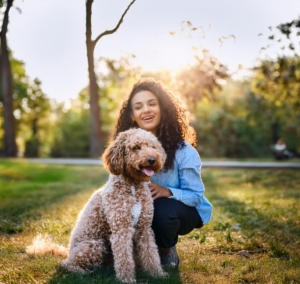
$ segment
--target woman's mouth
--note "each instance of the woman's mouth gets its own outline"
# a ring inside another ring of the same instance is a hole
[[[148,122],[152,121],[154,117],[155,116],[147,116],[141,119],[144,120],[142,121]]]

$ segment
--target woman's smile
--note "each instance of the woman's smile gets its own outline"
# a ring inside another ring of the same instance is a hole
[[[154,116],[147,116],[143,118],[142,119],[147,122],[151,122],[153,120]]]
[[[145,90],[147,91],[141,91],[135,94],[132,99],[131,106],[132,110],[131,119],[136,122],[139,127],[143,129],[151,132],[156,135],[157,128],[160,123],[161,113],[159,103],[157,98],[152,92]]]

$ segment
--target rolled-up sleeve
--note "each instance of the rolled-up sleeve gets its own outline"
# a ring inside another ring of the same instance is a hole
[[[180,201],[189,206],[195,207],[199,205],[203,200],[204,186],[202,181],[200,172],[201,170],[201,161],[198,153],[195,149],[190,146],[189,150],[182,152],[182,155],[178,155],[176,158],[178,161],[178,168],[179,188],[167,187],[172,191],[173,196],[169,197],[179,201]]]

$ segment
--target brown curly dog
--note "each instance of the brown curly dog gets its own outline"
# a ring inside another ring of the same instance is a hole
[[[162,169],[166,158],[166,154],[155,136],[145,130],[134,128],[121,133],[117,137],[108,147],[102,157],[103,163],[111,173],[108,181],[105,186],[94,193],[79,215],[76,225],[71,234],[68,258],[62,261],[62,266],[71,271],[83,273],[104,265],[108,257],[112,252],[117,279],[127,283],[135,283],[135,266],[134,251],[137,263],[152,275],[162,277],[167,275],[162,269],[158,252],[151,226],[153,214],[153,201],[147,183],[152,175]],[[43,253],[32,246],[27,248],[27,252],[34,251],[38,254]],[[57,254],[61,254],[62,247],[54,247],[50,250],[57,250]],[[50,246],[45,249],[49,252]]]

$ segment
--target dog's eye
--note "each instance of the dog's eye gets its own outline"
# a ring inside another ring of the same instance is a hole
[[[135,146],[134,145],[133,150],[140,150],[142,148],[139,146]]]

